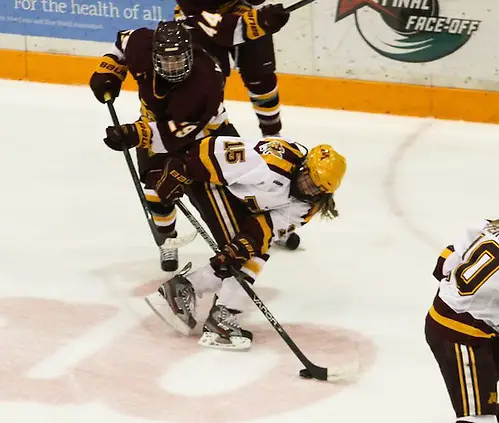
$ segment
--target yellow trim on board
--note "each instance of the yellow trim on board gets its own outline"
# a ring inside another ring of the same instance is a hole
[[[425,117],[430,116],[442,119],[461,120],[492,123],[499,123],[499,92],[390,83],[286,74],[279,74],[279,92],[282,104],[300,106],[349,110],[354,111]],[[90,77],[99,62],[99,58],[93,57],[75,56],[0,49],[0,78],[77,85],[87,85]],[[234,72],[227,82],[226,99],[231,100],[249,101],[248,94],[239,77]],[[135,83],[129,75],[124,84],[124,89],[135,90]]]

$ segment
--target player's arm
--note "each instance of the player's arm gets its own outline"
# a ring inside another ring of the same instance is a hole
[[[160,121],[155,124],[151,123],[152,127],[156,126],[157,134],[151,145],[151,150],[156,153],[166,151],[172,152],[185,151],[198,142],[198,140],[210,134],[208,127],[209,123],[222,111],[224,111],[222,102],[223,98],[223,84],[221,80],[213,81],[206,80],[205,82],[214,86],[220,85],[220,92],[208,93],[202,101],[202,105],[189,99],[184,99],[185,103],[183,108],[181,103],[175,108],[174,115],[167,121]],[[195,116],[196,114],[200,117],[196,120],[188,119],[188,116]],[[196,107],[199,112],[198,114],[190,108]]]
[[[120,127],[111,126],[106,129],[106,137],[104,140],[107,146],[114,150],[119,151],[124,147],[129,148],[139,147],[148,149],[151,153],[158,154],[177,153],[184,152],[193,146],[203,135],[204,128],[209,120],[202,117],[203,120],[192,121],[194,120],[173,119],[154,121],[139,120],[133,123],[121,125]]]
[[[229,47],[260,38],[268,34],[272,34],[278,32],[287,22],[289,18],[289,13],[284,10],[282,4],[264,6],[260,9],[255,9],[245,8],[224,14],[214,13],[203,11],[201,13],[187,16],[185,22],[187,27],[195,28],[200,30],[218,44]]]
[[[177,98],[171,114],[167,117],[156,121],[138,121],[132,124],[127,124],[120,127],[108,127],[105,141],[108,146],[115,150],[120,150],[123,144],[128,148],[139,147],[148,148],[152,153],[159,154],[184,152],[189,149],[205,136],[205,129],[214,116],[218,116],[223,96],[223,77],[221,72],[217,72],[211,68],[198,83],[204,83],[211,87],[208,91],[202,87],[199,88],[199,96],[194,100],[190,98]],[[195,121],[191,116],[199,116]],[[214,62],[210,60],[210,65],[215,66]]]
[[[126,48],[131,36],[134,31],[120,31],[118,32],[116,41],[112,49],[101,57],[97,66],[90,80],[90,86],[96,98],[103,103],[106,101],[105,96],[108,93],[114,98],[118,97],[121,89],[122,82],[125,80],[128,70],[125,52]]]
[[[205,129],[210,121],[218,112],[218,108],[206,102],[199,108],[204,110],[198,120],[188,120],[185,116],[193,115],[190,112],[182,113],[181,104],[175,111],[175,115],[169,119],[162,120],[155,122],[148,122],[151,129],[150,151],[154,153],[175,153],[188,150],[202,138],[205,136]],[[220,101],[217,105],[220,106]]]
[[[106,128],[106,137],[104,141],[107,146],[116,151],[121,151],[123,147],[128,148],[138,147],[147,149],[154,154],[166,154],[185,153],[186,151],[194,148],[196,152],[194,156],[190,155],[196,163],[194,169],[204,169],[203,163],[207,163],[212,158],[204,160],[200,157],[198,142],[202,137],[202,132],[207,122],[203,121],[183,121],[180,119],[170,119],[157,122],[152,121],[148,122],[141,120],[128,124],[124,124],[118,127],[110,126]]]
[[[196,141],[195,135],[201,126],[199,122],[182,122],[178,123],[172,120],[156,122],[147,122],[143,120],[139,120],[133,123],[125,124],[118,126],[110,126],[106,128],[106,137],[104,141],[107,146],[116,151],[121,151],[123,147],[130,149],[135,147],[148,149],[151,153],[158,154],[177,153],[190,148]]]
[[[173,153],[188,149],[195,143],[200,134],[202,135],[204,128],[209,120],[197,120],[197,121],[178,119],[170,119],[167,121],[150,122],[149,124],[152,130],[152,138],[150,146],[150,150],[154,153],[164,153],[168,152]]]

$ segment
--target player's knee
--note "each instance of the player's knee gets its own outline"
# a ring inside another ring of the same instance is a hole
[[[277,77],[275,72],[265,73],[256,73],[241,74],[242,79],[247,89],[252,92],[256,94],[261,94],[270,92],[277,87]]]
[[[166,205],[158,201],[159,202],[152,202],[148,201],[148,205],[150,210],[152,214],[162,216],[169,216],[173,214],[176,208],[172,205]]]

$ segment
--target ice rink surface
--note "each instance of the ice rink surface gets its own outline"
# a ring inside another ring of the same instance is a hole
[[[0,81],[2,134],[0,233],[0,422],[66,423],[231,422],[271,423],[326,422],[359,423],[446,423],[455,420],[437,367],[423,338],[424,319],[438,285],[431,275],[438,252],[475,221],[485,217],[498,218],[499,206],[499,130],[498,126],[290,107],[283,107],[284,136],[308,146],[328,142],[348,158],[348,171],[336,198],[341,217],[331,222],[316,219],[299,231],[303,243],[295,253],[277,249],[254,288],[305,353],[320,366],[360,365],[356,378],[333,384],[299,379],[298,372],[302,367],[253,304],[248,301],[246,326],[255,332],[254,348],[248,354],[207,350],[197,346],[197,337],[184,338],[171,332],[147,307],[143,300],[167,275],[160,271],[158,252],[150,234],[122,154],[108,149],[101,141],[110,118],[106,107],[95,101],[89,88]],[[231,119],[243,137],[259,137],[258,125],[249,103],[227,103]],[[115,105],[122,124],[138,118],[139,104],[135,93],[122,93]],[[200,237],[181,251],[181,265],[190,260],[196,265],[204,264],[211,253]],[[182,216],[177,226],[182,234],[193,230]],[[199,318],[202,323],[210,298],[203,298]]]

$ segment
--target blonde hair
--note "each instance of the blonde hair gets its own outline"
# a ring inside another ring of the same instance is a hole
[[[333,195],[332,193],[326,193],[328,194],[323,194],[317,204],[318,206],[318,212],[322,218],[329,219],[337,218],[339,214],[337,210]]]

